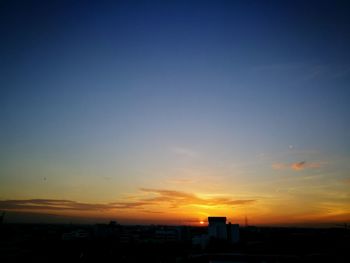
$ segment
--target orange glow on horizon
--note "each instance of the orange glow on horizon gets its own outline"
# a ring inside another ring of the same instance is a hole
[[[165,189],[149,188],[142,188],[131,197],[122,197],[106,202],[93,203],[88,200],[80,201],[57,199],[24,199],[2,200],[0,204],[8,211],[39,214],[46,215],[56,215],[67,221],[71,218],[78,220],[89,220],[93,222],[97,222],[114,220],[122,224],[155,224],[178,225],[206,226],[208,216],[227,216],[227,221],[244,226],[246,216],[250,226],[277,225],[324,224],[330,224],[334,222],[341,223],[349,221],[350,217],[350,211],[346,203],[324,205],[316,209],[311,206],[319,201],[315,199],[305,207],[305,199],[301,198],[291,197],[277,193],[266,198],[263,194],[257,198],[256,194],[243,194],[238,192],[233,195],[228,192],[219,194],[211,193],[203,193]],[[288,209],[284,208],[288,202]]]

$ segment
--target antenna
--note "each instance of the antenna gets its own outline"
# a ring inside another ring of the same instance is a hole
[[[248,227],[248,219],[246,214],[245,217],[245,227]]]

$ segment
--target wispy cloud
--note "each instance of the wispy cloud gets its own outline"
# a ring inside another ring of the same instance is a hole
[[[170,208],[179,208],[187,206],[197,206],[202,205],[215,207],[216,206],[227,206],[246,205],[257,201],[253,199],[234,199],[227,197],[202,198],[192,193],[163,189],[156,189],[142,188],[140,189],[143,194],[131,201],[120,200],[120,201],[103,204],[87,203],[78,202],[70,200],[48,199],[9,200],[0,200],[0,209],[3,210],[26,211],[38,211],[42,210],[49,211],[107,211],[125,209],[141,209],[148,208],[142,211],[151,212],[159,212],[157,211],[152,211],[150,207],[157,207],[161,205]]]
[[[161,189],[156,189],[142,188],[141,190],[144,192],[150,193],[155,195],[155,197],[147,199],[143,199],[143,201],[150,202],[164,203],[169,205],[169,206],[174,208],[177,207],[195,205],[218,206],[246,205],[257,201],[253,199],[234,199],[226,197],[202,198],[194,194],[185,192],[171,190]]]
[[[323,166],[321,162],[312,162],[300,161],[302,162],[286,163],[273,163],[272,166],[273,169],[276,170],[291,169],[295,171],[300,171],[308,168],[313,169],[317,169]]]
[[[82,203],[74,201],[69,200],[47,199],[30,199],[26,200],[0,200],[0,209],[7,210],[54,210],[58,211],[67,210],[74,210],[78,211],[87,210],[108,210],[114,207],[109,204],[102,204]]]
[[[301,161],[301,162],[292,163],[291,166],[292,169],[296,171],[303,170],[307,166],[305,161]]]

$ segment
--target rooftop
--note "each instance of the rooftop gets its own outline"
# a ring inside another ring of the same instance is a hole
[[[222,222],[226,223],[226,217],[208,217],[208,221],[209,223],[214,222]]]

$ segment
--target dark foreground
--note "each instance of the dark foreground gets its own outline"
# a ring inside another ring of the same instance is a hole
[[[350,262],[350,230],[345,228],[318,229],[298,228],[258,228],[254,227],[240,228],[240,243],[232,244],[212,240],[206,247],[199,244],[193,244],[193,237],[199,237],[207,232],[207,227],[143,226],[122,226],[112,222],[111,224],[89,225],[76,225],[14,224],[4,224],[0,226],[0,262],[122,262],[209,262],[213,263],[256,262]]]

